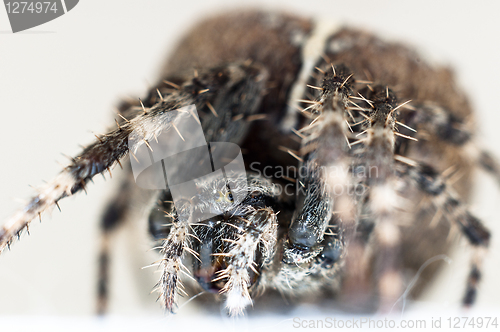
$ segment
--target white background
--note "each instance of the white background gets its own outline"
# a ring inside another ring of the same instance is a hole
[[[158,70],[169,51],[187,28],[206,15],[237,7],[234,1],[161,1],[83,0],[69,13],[51,22],[24,32],[12,35],[5,10],[0,8],[0,192],[0,224],[23,205],[17,198],[26,199],[35,191],[27,185],[36,186],[56,175],[66,160],[61,154],[74,155],[80,151],[79,144],[85,145],[94,139],[93,132],[102,133],[113,123],[113,108],[121,98],[143,96],[149,84],[156,82]],[[428,59],[453,66],[461,86],[468,92],[478,118],[478,137],[484,146],[500,155],[500,106],[498,100],[500,66],[497,61],[500,55],[500,18],[500,2],[432,1],[289,1],[240,1],[239,7],[269,8],[288,11],[364,28],[388,38],[412,44]],[[117,169],[112,181],[96,177],[96,184],[88,187],[89,195],[81,194],[60,202],[62,213],[54,211],[51,216],[45,214],[41,226],[37,220],[31,227],[31,236],[24,236],[0,257],[0,315],[91,315],[94,307],[98,219],[120,173]],[[123,236],[119,238],[121,258],[115,263],[112,310],[115,315],[134,317],[148,314],[161,320],[161,311],[155,301],[156,295],[147,295],[156,280],[152,270],[139,270],[155,257],[143,256],[148,244]],[[493,244],[485,265],[484,278],[478,300],[478,308],[500,309],[500,287],[498,282],[500,255],[500,191],[489,177],[478,172],[472,209],[493,232]],[[456,308],[463,292],[469,253],[463,245],[453,257],[453,261],[437,283],[422,300],[422,307],[446,310]],[[131,261],[124,258],[135,254],[140,256]],[[168,323],[183,319],[182,313]]]

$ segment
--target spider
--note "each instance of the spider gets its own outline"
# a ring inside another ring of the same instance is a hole
[[[499,177],[499,166],[491,156],[475,145],[470,120],[472,113],[465,97],[455,85],[450,71],[422,63],[414,52],[402,45],[386,42],[368,33],[348,28],[330,31],[308,19],[278,13],[246,12],[209,19],[193,29],[176,50],[163,70],[163,77],[143,99],[123,103],[114,128],[87,147],[23,209],[6,222],[0,232],[0,251],[4,249],[44,211],[58,205],[58,200],[84,190],[94,176],[106,172],[118,164],[130,174],[121,184],[118,192],[103,215],[99,276],[99,312],[106,310],[110,237],[120,226],[130,211],[132,199],[139,195],[152,201],[147,225],[161,257],[157,264],[162,274],[157,285],[160,303],[169,311],[175,310],[178,296],[184,293],[180,275],[185,269],[200,288],[223,298],[230,315],[241,314],[260,293],[277,291],[285,296],[308,297],[312,294],[332,294],[351,307],[388,309],[397,301],[409,279],[427,260],[448,250],[449,243],[444,240],[452,226],[457,226],[472,246],[472,259],[463,302],[467,306],[474,302],[481,273],[481,262],[491,234],[466,208],[471,169],[477,165]],[[139,148],[147,146],[163,133],[175,131],[181,115],[177,110],[195,104],[207,142],[232,142],[241,146],[247,170],[246,174],[234,174],[234,188],[210,176],[196,184],[199,192],[174,205],[171,190],[143,191],[136,185],[128,162],[121,161]],[[144,136],[131,147],[128,143],[129,136],[139,128]],[[216,210],[216,216],[194,220],[193,216],[208,209]],[[238,203],[231,197],[235,188],[248,194]],[[431,266],[423,271],[423,279],[431,277],[435,271]],[[417,296],[425,285],[414,287],[413,295]],[[452,175],[463,174],[455,183]]]

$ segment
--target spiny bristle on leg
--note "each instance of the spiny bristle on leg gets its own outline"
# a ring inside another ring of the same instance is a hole
[[[181,209],[182,218],[175,219],[171,226],[169,235],[163,243],[160,251],[163,255],[160,265],[162,272],[161,278],[155,288],[159,293],[159,299],[167,312],[173,312],[177,303],[176,296],[181,291],[180,286],[180,277],[179,273],[183,267],[182,262],[182,256],[186,250],[190,245],[188,234],[190,230],[190,220],[189,216],[190,212],[189,208]]]
[[[225,257],[228,267],[224,270],[220,271],[218,279],[226,278],[227,282],[221,290],[221,294],[225,294],[226,300],[226,308],[231,316],[242,314],[247,306],[251,305],[252,301],[249,293],[249,289],[252,285],[250,274],[252,272],[257,275],[260,273],[257,268],[255,255],[261,243],[262,247],[261,254],[263,257],[263,265],[268,264],[272,257],[276,243],[277,231],[276,215],[269,207],[251,212],[245,221],[243,233],[238,235],[236,240],[232,241],[231,248]]]
[[[228,281],[222,290],[226,297],[225,306],[230,316],[242,315],[247,307],[253,303],[248,290],[250,278],[247,272],[242,271],[238,271],[234,269],[228,268],[225,272],[228,276],[229,280]]]
[[[358,215],[368,215],[365,221],[374,226],[374,240],[379,252],[375,261],[375,273],[378,281],[377,286],[379,298],[378,305],[383,312],[388,312],[401,294],[403,285],[401,271],[401,239],[400,230],[397,224],[397,208],[401,207],[401,201],[396,188],[397,178],[394,172],[394,154],[396,129],[397,103],[395,94],[386,86],[376,85],[369,91],[367,97],[370,101],[363,96],[360,97],[372,107],[366,120],[366,129],[361,133],[367,136],[362,140],[363,145],[358,152],[359,160],[357,161],[364,169],[377,170],[364,175],[363,182],[369,189],[363,196],[358,207]],[[360,243],[362,252],[367,247],[369,236]]]
[[[147,103],[130,112],[129,117],[122,116],[124,120],[118,127],[101,136],[96,137],[95,141],[84,149],[60,174],[46,185],[41,187],[38,194],[31,199],[26,206],[5,223],[0,230],[0,253],[12,242],[14,237],[18,234],[36,217],[43,212],[57,205],[59,200],[72,195],[85,188],[86,184],[96,175],[109,170],[130,152],[131,156],[136,159],[135,152],[143,145],[147,145],[164,132],[174,129],[181,120],[184,108],[193,105],[200,109],[205,108],[207,101],[216,108],[222,103],[226,103],[229,98],[221,98],[216,94],[219,89],[225,93],[248,94],[252,91],[262,89],[267,77],[264,69],[250,65],[232,64],[225,67],[213,68],[206,71],[196,79],[189,79],[177,90],[172,91],[152,103]],[[233,98],[239,107],[229,107],[246,116],[251,116],[256,108],[256,104],[248,100],[242,101],[237,98]],[[229,89],[229,86],[237,86],[239,90]],[[209,88],[209,92],[199,93]],[[154,95],[158,97],[156,91]]]

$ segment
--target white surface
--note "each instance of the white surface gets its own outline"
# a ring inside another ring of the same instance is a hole
[[[88,1],[82,1],[69,13],[51,22],[24,32],[12,35],[5,11],[0,8],[0,97],[2,148],[0,163],[0,224],[22,205],[14,198],[27,198],[34,192],[27,184],[35,186],[57,174],[61,167],[54,161],[66,162],[61,154],[74,155],[80,151],[78,144],[86,144],[94,138],[92,132],[101,133],[112,123],[112,109],[123,96],[140,97],[157,78],[156,73],[169,49],[186,28],[208,13],[222,11],[234,6],[232,1]],[[479,119],[479,136],[488,148],[500,156],[500,114],[497,98],[500,74],[500,42],[498,38],[500,3],[492,1],[473,5],[469,2],[447,1],[419,1],[414,3],[398,1],[287,1],[241,1],[259,8],[284,9],[306,15],[314,15],[354,26],[362,26],[376,33],[415,45],[424,55],[452,65],[462,86],[467,89]],[[62,214],[55,210],[52,217],[45,215],[40,226],[37,220],[31,227],[31,235],[14,244],[12,250],[0,256],[0,315],[87,315],[93,312],[98,218],[116,180],[114,175],[113,181],[98,179],[88,189],[89,193],[61,201]],[[147,295],[154,282],[153,270],[139,270],[150,258],[127,261],[124,256],[134,253],[126,237],[121,236],[121,256],[114,272],[112,312],[121,315],[153,314],[159,321],[163,318],[153,295]],[[481,308],[500,308],[500,287],[498,282],[500,255],[500,192],[488,176],[479,175],[473,210],[493,232],[492,252],[487,260],[478,303]],[[468,251],[462,247],[436,287],[426,295],[424,307],[443,309],[455,307],[462,295],[468,261]],[[138,275],[147,276],[139,288],[135,279]],[[3,320],[3,324],[15,326],[18,319]],[[138,255],[147,250],[147,243],[140,243]]]

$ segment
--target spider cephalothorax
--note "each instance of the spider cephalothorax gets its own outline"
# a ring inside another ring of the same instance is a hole
[[[116,127],[90,145],[0,230],[0,251],[11,244],[12,239],[26,228],[31,220],[63,198],[82,191],[93,176],[108,170],[128,155],[135,159],[138,150],[147,146],[150,150],[162,133],[183,136],[178,127],[186,113],[178,111],[194,105],[200,116],[192,115],[202,128],[206,142],[230,142],[240,145],[247,172],[224,175],[224,179],[207,174],[201,180],[193,182],[194,192],[174,201],[171,190],[177,179],[169,178],[170,188],[140,193],[150,198],[149,230],[162,257],[157,263],[161,276],[157,288],[161,302],[168,311],[175,310],[178,294],[185,292],[180,272],[187,272],[203,291],[221,295],[230,314],[242,313],[262,291],[275,291],[298,298],[336,296],[352,309],[381,308],[386,311],[397,301],[409,276],[415,273],[430,258],[447,251],[449,244],[445,240],[451,226],[457,226],[474,249],[464,304],[474,303],[483,254],[491,236],[480,221],[469,213],[465,205],[471,167],[479,164],[498,178],[500,168],[493,158],[478,148],[473,141],[473,131],[463,120],[472,114],[465,97],[455,85],[447,69],[429,67],[405,46],[383,41],[367,33],[348,28],[326,31],[311,20],[283,14],[256,12],[236,12],[201,23],[183,40],[166,65],[157,84],[144,99],[122,104]],[[110,234],[122,224],[131,206],[132,197],[139,192],[133,177],[128,176],[102,218],[103,242],[100,263],[99,311],[103,311],[106,305]],[[173,158],[171,166],[181,171],[200,164],[189,159]],[[446,181],[452,167],[466,175],[452,186]],[[432,266],[421,273],[426,279],[436,271]],[[414,296],[424,287],[422,282],[414,288]]]

